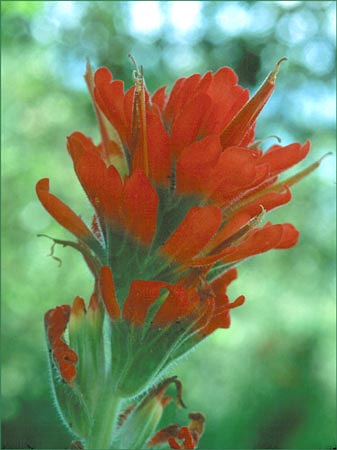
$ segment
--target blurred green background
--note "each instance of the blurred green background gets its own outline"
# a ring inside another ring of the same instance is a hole
[[[261,115],[257,129],[258,139],[277,134],[284,144],[311,138],[312,150],[303,167],[335,148],[335,1],[146,2],[2,1],[2,175],[3,198],[2,233],[3,280],[2,287],[2,394],[2,448],[69,448],[71,438],[59,422],[50,394],[43,326],[43,312],[56,305],[71,302],[75,295],[90,296],[92,280],[80,256],[70,249],[56,248],[56,255],[64,261],[61,267],[48,254],[52,242],[35,236],[42,233],[61,238],[69,238],[68,233],[55,224],[36,200],[34,186],[39,177],[51,177],[52,191],[88,220],[91,211],[72,169],[65,147],[65,137],[77,129],[98,139],[97,125],[83,78],[87,56],[95,67],[106,65],[130,87],[132,66],[126,55],[131,52],[144,67],[148,89],[152,91],[164,84],[171,86],[176,78],[229,65],[237,72],[241,84],[254,91],[281,56],[287,56],[289,61],[282,65],[274,95]],[[268,216],[273,221],[291,221],[301,232],[300,244],[288,251],[274,251],[246,262],[239,267],[239,278],[230,289],[231,298],[244,292],[247,303],[232,313],[232,328],[217,332],[172,370],[184,382],[186,402],[190,410],[204,412],[207,420],[206,430],[200,444],[203,449],[319,449],[336,447],[335,418],[335,155],[324,160],[320,168],[294,189],[294,202]],[[169,420],[187,421],[186,411],[176,411],[172,404],[167,412]]]

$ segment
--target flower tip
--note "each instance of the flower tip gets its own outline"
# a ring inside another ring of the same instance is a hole
[[[38,181],[36,185],[36,191],[49,191],[49,178],[43,178]]]
[[[72,307],[71,314],[75,316],[79,316],[85,313],[86,311],[84,299],[78,296],[76,297],[75,298]]]

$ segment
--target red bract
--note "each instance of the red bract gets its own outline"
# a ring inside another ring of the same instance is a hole
[[[78,358],[76,354],[65,342],[62,337],[63,334],[66,329],[69,320],[71,309],[69,305],[63,305],[48,311],[45,316],[45,327],[48,340],[50,344],[49,352],[51,353],[54,361],[57,365],[63,379],[69,383],[71,383],[76,374],[76,370],[75,366]]]

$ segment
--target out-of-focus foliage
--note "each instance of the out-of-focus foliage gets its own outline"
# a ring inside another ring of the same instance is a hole
[[[126,55],[131,52],[144,67],[148,89],[152,91],[164,83],[170,86],[177,77],[230,65],[237,73],[241,84],[255,90],[280,57],[289,57],[279,73],[276,92],[261,116],[257,130],[259,139],[276,133],[286,143],[311,139],[312,151],[306,164],[335,149],[335,96],[334,85],[335,63],[335,1],[142,2],[3,1],[2,9],[3,212],[2,223],[3,286],[2,325],[3,349],[3,421],[2,448],[68,448],[71,438],[59,423],[49,392],[43,325],[43,312],[57,304],[70,303],[75,295],[89,296],[93,281],[79,256],[68,249],[56,248],[54,253],[64,261],[60,268],[57,261],[47,256],[52,242],[35,236],[40,232],[56,237],[69,237],[42,209],[35,198],[34,185],[40,177],[50,176],[53,191],[88,220],[91,212],[74,174],[65,149],[65,137],[76,129],[98,138],[97,126],[82,76],[85,69],[85,60],[88,56],[94,66],[106,65],[130,87],[132,66]],[[206,430],[199,447],[208,449],[259,448],[326,448],[335,446],[335,314],[334,215],[335,169],[334,156],[325,160],[317,171],[295,188],[293,203],[269,216],[274,221],[292,221],[301,231],[300,245],[287,252],[272,252],[240,265],[238,278],[231,290],[232,296],[243,293],[247,295],[247,304],[233,313],[232,328],[218,331],[173,370],[185,384],[185,399],[190,409],[202,411],[207,415]],[[171,404],[166,420],[186,420],[185,411],[177,411]]]

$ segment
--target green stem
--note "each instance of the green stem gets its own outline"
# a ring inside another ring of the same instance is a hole
[[[101,450],[110,449],[113,439],[121,403],[121,399],[113,394],[110,387],[109,393],[104,389],[97,404],[91,433],[86,442],[86,449],[91,450],[99,449]]]

